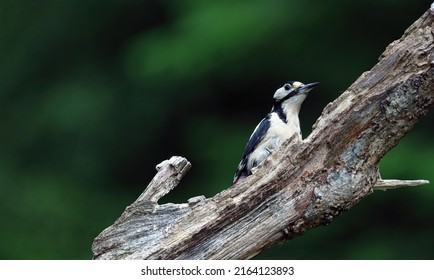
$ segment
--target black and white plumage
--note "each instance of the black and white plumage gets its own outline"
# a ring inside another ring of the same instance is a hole
[[[252,174],[252,169],[260,164],[278,147],[286,140],[290,138],[295,134],[297,142],[302,140],[299,120],[298,116],[301,106],[309,91],[310,91],[320,83],[311,83],[306,85],[300,82],[294,81],[290,81],[277,90],[273,97],[273,106],[271,112],[259,123],[250,137],[243,154],[235,174],[233,182],[236,183],[240,180]]]

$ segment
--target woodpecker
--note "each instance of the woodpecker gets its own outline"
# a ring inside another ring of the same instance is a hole
[[[295,135],[295,141],[301,141],[302,139],[298,114],[302,104],[309,92],[319,84],[317,82],[306,84],[296,81],[289,81],[274,92],[272,110],[256,127],[249,139],[246,146],[240,162],[236,171],[233,182],[235,184],[240,180],[252,174],[252,169],[260,164],[278,147],[286,140]]]

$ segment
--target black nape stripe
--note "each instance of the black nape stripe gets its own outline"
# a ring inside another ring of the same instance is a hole
[[[275,112],[284,123],[287,123],[287,117],[284,111],[283,110],[282,105],[282,101],[275,101],[274,106],[273,104],[272,112]]]

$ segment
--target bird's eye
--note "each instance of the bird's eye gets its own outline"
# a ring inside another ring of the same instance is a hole
[[[285,90],[288,91],[292,88],[291,87],[289,84],[285,84],[284,87]]]

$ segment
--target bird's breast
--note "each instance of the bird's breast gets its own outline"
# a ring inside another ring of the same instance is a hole
[[[296,140],[301,140],[301,135],[299,122],[298,117],[294,119],[287,119],[287,122],[285,122],[279,117],[277,113],[272,113],[270,119],[270,126],[263,138],[256,148],[249,157],[247,164],[247,168],[250,169],[260,164],[277,148],[285,141],[290,138],[294,135],[296,135]]]
[[[287,116],[286,123],[279,117],[277,113],[272,113],[270,119],[270,127],[267,133],[268,137],[272,138],[273,137],[277,137],[284,141],[295,135],[301,139],[301,134],[300,125],[299,121],[298,116]]]

